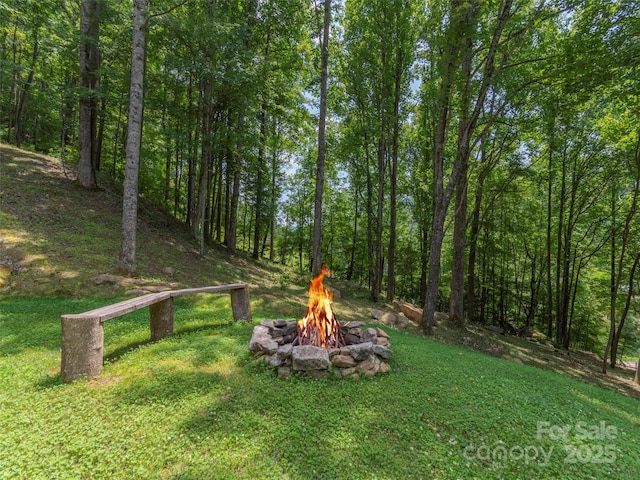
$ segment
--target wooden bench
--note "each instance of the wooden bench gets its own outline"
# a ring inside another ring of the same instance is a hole
[[[94,377],[101,373],[103,362],[103,354],[104,334],[103,323],[108,320],[148,306],[150,313],[151,340],[155,341],[173,334],[173,299],[177,296],[202,293],[230,292],[232,311],[234,320],[251,320],[248,284],[230,284],[151,293],[79,314],[67,314],[61,316],[62,330],[62,343],[61,376],[62,380],[68,382],[80,377]]]

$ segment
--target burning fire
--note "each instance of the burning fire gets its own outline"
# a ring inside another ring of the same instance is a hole
[[[306,315],[302,320],[298,321],[297,326],[298,339],[297,343],[301,345],[312,345],[327,348],[339,348],[344,346],[344,340],[342,334],[341,328],[334,314],[331,306],[333,295],[322,283],[324,277],[331,273],[324,265],[319,275],[313,278],[307,294],[309,298]]]

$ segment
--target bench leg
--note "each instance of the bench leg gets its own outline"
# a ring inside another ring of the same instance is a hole
[[[62,344],[61,377],[63,381],[69,382],[83,376],[94,377],[101,373],[103,361],[103,347],[104,335],[103,326],[98,319],[71,319],[62,317]]]
[[[171,297],[157,303],[149,305],[150,313],[151,337],[151,341],[156,341],[169,336],[173,335],[174,308],[173,303],[173,298]]]
[[[251,321],[251,315],[249,293],[248,287],[243,287],[245,288],[233,289],[230,292],[233,317],[235,321],[242,320]]]

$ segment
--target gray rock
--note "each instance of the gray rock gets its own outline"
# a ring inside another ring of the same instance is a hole
[[[373,345],[372,350],[375,354],[384,359],[389,359],[392,355],[392,350],[385,346],[379,345]]]
[[[283,362],[291,356],[293,347],[291,343],[287,343],[289,344],[284,344],[280,346],[279,346],[278,350],[276,354],[280,360],[284,361]]]
[[[422,317],[423,311],[422,309],[411,304],[404,302],[397,302],[400,310],[405,316],[414,321],[419,323]]]
[[[294,346],[293,348],[291,357],[294,370],[300,371],[328,369],[330,365],[330,361],[328,351],[327,349],[310,345]]]
[[[252,337],[249,344],[249,350],[255,353],[262,352],[268,355],[271,355],[276,353],[278,349],[278,344],[274,341],[269,333],[268,327],[261,325],[254,326]]]
[[[102,274],[97,276],[94,278],[94,282],[97,286],[98,285],[105,283],[114,284],[120,285],[121,283],[124,279],[124,277],[110,274]]]
[[[369,357],[360,363],[356,366],[356,370],[362,373],[366,376],[371,376],[376,374],[379,368],[380,360],[374,355],[369,355]]]
[[[274,355],[266,355],[263,357],[266,363],[274,367],[279,367],[281,366],[283,362],[281,358],[279,358],[277,354],[272,354]]]
[[[362,334],[362,339],[364,342],[371,341],[373,344],[377,338],[377,332],[375,328],[367,328]]]
[[[328,348],[329,357],[332,359],[336,356],[341,354],[341,348]]]
[[[367,358],[371,353],[373,345],[371,342],[366,342],[355,345],[352,345],[350,349],[350,354],[356,361],[361,361]]]
[[[360,321],[350,321],[346,322],[342,322],[340,326],[344,329],[358,328],[364,326],[366,322]]]
[[[389,338],[389,336],[385,331],[380,328],[376,328],[376,333],[378,337],[380,337]]]
[[[403,314],[401,313],[396,316],[397,318],[397,322],[395,326],[400,329],[404,329],[408,327],[410,323],[410,320]]]
[[[374,368],[373,368],[362,373],[365,378],[374,376],[378,373],[379,369],[378,367]]]
[[[297,326],[297,322],[293,322],[291,323],[287,322],[286,324],[276,330],[280,333],[278,334],[286,337],[293,334],[296,330]]]
[[[334,367],[343,368],[347,368],[354,367],[357,363],[355,359],[349,355],[338,355],[332,358],[331,362]]]
[[[346,344],[349,345],[355,345],[361,343],[361,340],[359,336],[349,333],[343,336]]]
[[[401,321],[399,315],[393,314],[394,313],[384,312],[386,313],[382,313],[378,319],[380,322],[386,325],[393,326],[397,326]]]
[[[357,372],[354,366],[350,368],[347,368],[338,370],[336,370],[340,372],[341,376],[346,377],[350,375],[356,374],[357,376]]]
[[[362,336],[362,329],[359,327],[351,327],[346,329],[346,332],[349,334],[357,336],[359,338],[363,337]]]

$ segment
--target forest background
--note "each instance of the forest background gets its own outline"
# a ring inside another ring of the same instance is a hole
[[[320,237],[322,259],[337,276],[364,284],[376,302],[398,298],[424,306],[423,328],[430,331],[435,311],[446,311],[458,325],[468,321],[499,325],[509,331],[536,327],[561,347],[598,351],[611,361],[638,353],[640,334],[637,269],[640,258],[637,205],[640,182],[640,131],[637,120],[640,103],[640,3],[632,0],[456,0],[446,1],[387,0],[310,2],[301,0],[175,0],[122,2],[118,0],[0,1],[0,136],[7,143],[60,157],[86,188],[97,188],[98,170],[122,184],[124,207],[131,192],[160,205],[187,226],[203,250],[211,241],[251,253],[253,257],[311,271]],[[123,232],[136,223],[123,212]]]

